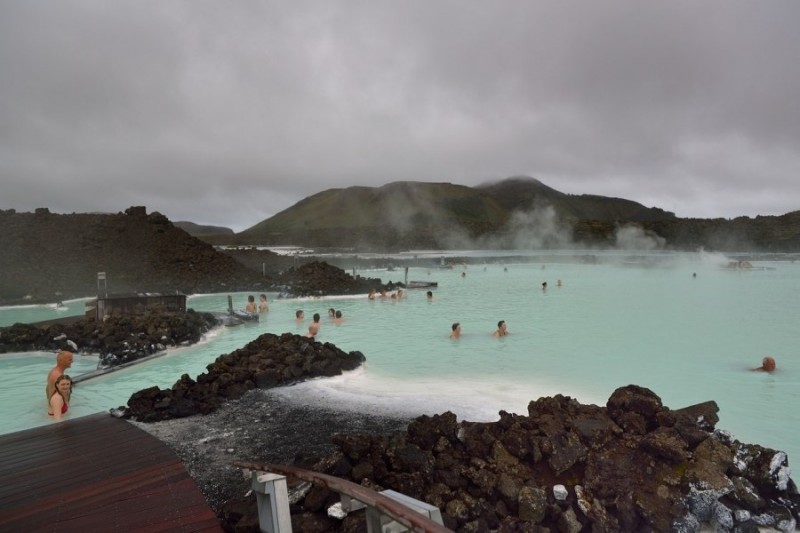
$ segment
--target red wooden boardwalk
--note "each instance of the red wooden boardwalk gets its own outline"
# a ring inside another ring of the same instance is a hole
[[[80,532],[99,531],[142,532],[179,531],[188,532],[223,531],[219,523],[196,484],[173,451],[156,438],[123,420],[101,413],[6,435],[0,435],[0,532]]]

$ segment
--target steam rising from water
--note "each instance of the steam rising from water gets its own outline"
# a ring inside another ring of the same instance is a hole
[[[573,246],[572,235],[572,228],[568,225],[560,222],[554,208],[549,205],[542,205],[527,212],[515,211],[512,215],[508,225],[510,246],[515,249],[569,248]]]
[[[453,199],[454,204],[445,209],[423,189],[403,187],[397,189],[383,205],[385,221],[400,234],[404,235],[418,227],[420,223],[432,223],[437,229],[436,240],[441,247],[448,249],[508,249],[519,250],[580,249],[588,247],[574,243],[572,224],[559,215],[553,205],[538,201],[528,210],[517,210],[511,214],[504,228],[494,234],[470,237],[467,230],[453,220],[450,224],[445,217],[455,210],[478,219],[487,219],[489,214],[478,212],[487,207],[483,204],[465,200],[463,205],[458,203],[460,199]],[[633,224],[625,224],[616,229],[613,241],[617,250],[655,251],[664,249],[666,240],[651,231],[647,231]]]
[[[663,249],[666,242],[664,238],[650,231],[646,231],[638,226],[628,224],[618,227],[615,233],[615,240],[617,249],[628,250],[637,250],[650,251]]]
[[[393,191],[383,199],[382,210],[385,222],[403,237],[423,225],[435,227],[437,233],[433,236],[440,247],[448,249],[508,249],[521,250],[578,249],[587,247],[577,245],[573,239],[573,228],[571,222],[563,218],[551,204],[536,199],[530,209],[514,211],[503,228],[488,235],[470,237],[470,230],[462,225],[463,220],[471,218],[477,227],[487,220],[492,220],[492,204],[472,196],[460,197],[456,195],[443,202],[440,198],[434,198],[427,188],[411,186],[407,184],[394,184]],[[614,248],[621,250],[654,251],[665,249],[666,240],[651,231],[647,231],[633,224],[624,224],[617,228],[613,237]],[[458,218],[452,219],[454,212]]]

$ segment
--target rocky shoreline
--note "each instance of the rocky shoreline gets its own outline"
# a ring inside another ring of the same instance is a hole
[[[100,321],[86,317],[70,317],[33,324],[18,323],[7,327],[0,327],[0,353],[63,350],[100,355],[100,368],[113,367],[133,362],[164,351],[168,348],[195,344],[211,329],[222,325],[225,318],[218,313],[197,312],[190,308],[185,312],[176,312],[151,304],[144,313],[113,314]],[[280,291],[281,297],[360,294],[366,294],[372,289],[386,288],[392,290],[397,284],[382,285],[379,279],[352,276],[341,269],[323,262],[313,261],[296,267],[292,267],[276,276],[272,290]]]
[[[355,369],[365,361],[364,355],[358,351],[344,352],[332,344],[317,342],[310,338],[289,333],[279,335],[265,333],[234,352],[222,355],[207,367],[208,371],[199,375],[195,380],[185,374],[169,389],[154,387],[138,391],[131,396],[126,407],[121,408],[121,416],[145,422],[150,422],[210,413],[222,407],[226,401],[240,398],[247,392],[256,388],[267,389],[319,377],[338,375],[345,371]]]
[[[605,406],[583,405],[563,395],[530,402],[527,416],[501,412],[498,422],[480,423],[459,420],[451,413],[414,418],[339,410],[287,401],[276,391],[254,389],[207,415],[137,425],[167,443],[180,456],[228,531],[259,531],[255,497],[249,493],[249,481],[233,463],[237,461],[291,464],[344,478],[377,490],[390,488],[440,507],[447,527],[460,532],[489,531],[577,532],[582,531],[795,531],[800,505],[796,484],[789,477],[788,459],[782,452],[736,441],[724,431],[715,429],[717,406],[713,401],[674,411],[663,406],[656,394],[638,386],[618,388]],[[325,489],[291,481],[293,530],[306,532],[365,531],[363,510],[341,519],[329,518],[327,508],[339,501],[337,495]]]
[[[81,317],[41,324],[28,324],[18,323],[8,327],[0,328],[0,353],[39,351],[67,351],[100,355],[100,367],[111,367],[135,361],[163,351],[170,347],[184,346],[196,343],[210,330],[221,325],[213,314],[189,310],[185,312],[176,312],[151,307],[146,314],[130,315],[113,315],[102,321]]]
[[[333,345],[290,334],[265,334],[241,349],[219,357],[196,381],[184,376],[170,389],[151,388],[134,394],[122,414],[143,421],[166,421],[144,427],[170,444],[186,462],[229,531],[258,531],[255,498],[246,495],[248,484],[231,464],[236,460],[296,465],[333,475],[380,490],[389,488],[440,507],[447,527],[459,532],[488,531],[667,531],[696,532],[705,527],[720,531],[756,531],[763,527],[794,532],[800,517],[800,493],[790,477],[788,458],[783,452],[740,442],[716,427],[718,406],[712,401],[681,409],[670,410],[653,391],[633,385],[617,389],[604,406],[586,405],[560,395],[530,402],[526,416],[501,412],[497,422],[458,421],[453,413],[415,417],[343,412],[313,405],[311,397],[305,405],[282,403],[273,388],[354,368],[365,360],[359,352],[344,353]],[[330,518],[326,510],[340,499],[325,488],[293,484],[296,498],[291,515],[297,531],[363,531],[364,516],[353,512],[342,520]]]
[[[337,450],[332,440],[335,434],[355,434],[388,435],[405,429],[411,419],[388,415],[323,408],[318,405],[308,406],[285,401],[273,390],[253,389],[237,399],[228,401],[217,410],[208,414],[148,423],[131,420],[133,424],[154,435],[172,448],[180,458],[203,492],[212,508],[225,521],[224,517],[238,513],[239,531],[253,517],[242,522],[242,516],[250,510],[248,493],[251,483],[233,463],[237,461],[257,461],[310,466]]]

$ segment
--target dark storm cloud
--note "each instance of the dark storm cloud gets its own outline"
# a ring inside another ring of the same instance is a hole
[[[396,180],[447,181],[469,185],[520,174],[532,175],[561,191],[625,197],[692,217],[780,214],[800,208],[800,188],[795,184],[800,168],[800,41],[794,28],[800,5],[790,0],[767,2],[489,2],[196,2],[10,1],[0,3],[0,208],[32,209],[41,206],[60,212],[119,211],[130,205],[145,205],[172,218],[245,228],[324,188],[382,184]]]

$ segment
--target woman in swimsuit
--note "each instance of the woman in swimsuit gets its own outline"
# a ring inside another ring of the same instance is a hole
[[[70,376],[66,375],[62,375],[56,379],[55,383],[56,391],[50,396],[48,415],[53,417],[54,420],[60,420],[67,411],[69,407],[68,403],[71,396],[72,386],[72,380]]]

